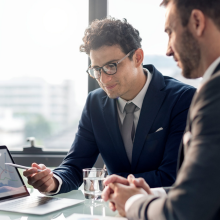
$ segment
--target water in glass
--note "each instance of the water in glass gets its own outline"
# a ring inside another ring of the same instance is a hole
[[[106,172],[105,169],[97,168],[93,168],[89,169],[83,169],[83,174],[84,190],[84,194],[86,199],[90,199],[97,200],[101,199],[101,195],[103,190],[105,186],[104,186],[103,182],[106,176]]]

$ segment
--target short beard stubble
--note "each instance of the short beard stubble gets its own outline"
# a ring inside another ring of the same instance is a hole
[[[181,63],[182,63],[182,75],[185,77],[190,79],[197,78],[197,76],[193,74],[194,70],[196,70],[199,66],[201,58],[201,51],[198,43],[189,30],[187,30],[183,32],[183,33],[181,42],[179,55]]]

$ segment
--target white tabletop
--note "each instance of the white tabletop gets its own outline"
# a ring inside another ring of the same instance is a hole
[[[72,215],[75,213],[80,214],[87,214],[92,215],[105,216],[120,217],[118,213],[117,212],[113,212],[110,210],[107,202],[97,202],[94,206],[90,201],[86,200],[85,201],[85,202],[79,204],[71,207],[56,211],[46,215],[41,216],[25,214],[17,213],[10,212],[0,211],[0,220],[53,220],[69,220],[73,219]],[[81,190],[74,190],[70,192],[58,195],[54,197],[78,199],[84,200],[85,199],[83,194]],[[40,194],[37,190],[33,189],[30,189],[31,196],[32,195],[38,195]]]

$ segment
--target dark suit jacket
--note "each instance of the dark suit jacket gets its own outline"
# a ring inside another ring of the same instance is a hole
[[[220,63],[217,68],[218,72],[215,71],[213,75],[201,88],[194,96],[189,112],[186,129],[183,139],[183,143],[180,149],[179,166],[179,170],[176,181],[166,197],[159,198],[155,196],[145,196],[138,200],[127,213],[129,219],[170,220],[215,220],[220,219],[220,192],[219,188],[220,184]]]
[[[92,167],[100,153],[107,167],[109,174],[118,174],[125,177],[131,173],[138,177],[143,177],[151,187],[170,186],[175,181],[178,150],[182,135],[185,127],[188,110],[196,88],[184,84],[170,77],[164,76],[151,65],[145,66],[152,74],[152,79],[144,99],[136,132],[133,148],[132,163],[128,160],[119,128],[116,99],[110,99],[102,89],[97,89],[89,94],[80,120],[77,134],[70,150],[68,154],[60,166],[53,171],[62,178],[63,182],[60,193],[64,193],[77,188],[82,184],[82,169]],[[164,129],[155,133],[155,131],[161,127]]]

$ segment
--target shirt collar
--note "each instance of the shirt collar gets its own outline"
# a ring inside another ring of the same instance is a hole
[[[124,111],[124,108],[127,103],[131,103],[132,102],[140,109],[141,109],[145,95],[149,86],[152,76],[152,74],[145,68],[143,69],[146,75],[147,75],[147,79],[145,84],[143,88],[142,89],[133,100],[127,101],[123,99],[120,96],[118,99],[118,106],[121,113],[125,112]]]
[[[205,72],[203,76],[203,81],[202,79],[201,85],[203,85],[206,81],[210,80],[209,79],[213,73],[215,69],[220,62],[220,57],[218,57],[208,68]]]

